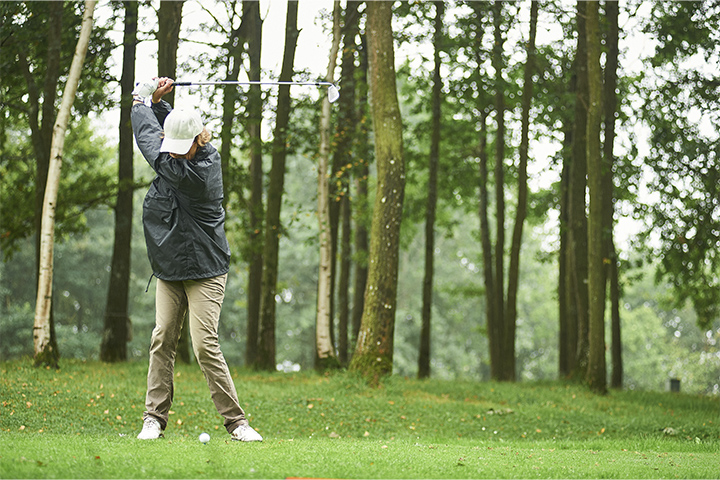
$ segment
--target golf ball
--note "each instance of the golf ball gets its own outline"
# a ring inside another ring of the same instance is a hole
[[[199,441],[204,444],[207,444],[210,440],[210,435],[207,433],[201,433],[199,436]]]

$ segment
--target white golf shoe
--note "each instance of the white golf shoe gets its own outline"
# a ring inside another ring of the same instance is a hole
[[[149,416],[144,420],[142,431],[138,434],[137,438],[143,440],[150,440],[159,438],[163,436],[163,432],[160,424],[158,420],[153,417]]]
[[[231,435],[233,440],[247,442],[260,441],[264,441],[261,435],[251,427],[247,424],[242,424],[233,431]]]

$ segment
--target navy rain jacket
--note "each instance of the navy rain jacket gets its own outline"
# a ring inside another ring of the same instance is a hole
[[[173,281],[208,278],[224,274],[229,271],[230,250],[224,229],[225,212],[222,206],[223,196],[222,172],[220,155],[215,148],[208,144],[198,149],[195,157],[191,160],[172,158],[168,153],[160,153],[164,120],[172,109],[169,103],[162,100],[151,107],[143,104],[133,105],[131,112],[132,127],[138,147],[156,174],[144,201],[143,208],[143,224],[148,256],[154,275],[162,280]]]

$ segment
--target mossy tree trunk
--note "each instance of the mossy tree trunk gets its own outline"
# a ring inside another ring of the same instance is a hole
[[[397,95],[392,28],[392,2],[367,2],[367,30],[369,42],[369,59],[371,92],[371,105],[375,138],[375,154],[377,165],[377,187],[371,228],[369,268],[364,300],[364,307],[356,349],[349,369],[359,372],[374,383],[392,372],[400,231],[404,196],[405,174],[402,133],[402,123]]]

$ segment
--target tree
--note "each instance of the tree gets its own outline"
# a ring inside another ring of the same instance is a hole
[[[718,247],[720,240],[720,220],[717,214],[720,204],[720,168],[717,152],[718,139],[717,114],[720,109],[720,98],[717,55],[719,50],[717,39],[720,22],[720,5],[712,1],[652,3],[652,12],[643,30],[656,37],[657,46],[646,64],[650,66],[645,73],[638,92],[644,102],[640,111],[642,119],[650,127],[649,152],[643,164],[651,173],[648,188],[658,196],[658,200],[639,212],[653,228],[643,233],[640,238],[649,259],[661,259],[656,273],[658,282],[667,281],[672,287],[675,308],[681,308],[690,301],[697,315],[697,326],[707,330],[720,316],[720,257]],[[652,242],[646,240],[650,234],[658,238]]]
[[[354,259],[355,263],[353,285],[352,336],[355,345],[359,333],[364,305],[364,298],[368,269],[368,212],[369,208],[368,191],[369,166],[371,159],[371,153],[368,124],[366,120],[368,116],[368,94],[367,74],[368,57],[366,36],[362,33],[359,55],[360,59],[356,86],[357,92],[357,100],[355,104],[357,122],[356,123],[356,142],[353,146],[357,152],[357,160],[355,166],[357,170],[354,183],[355,193],[353,200],[354,240]]]
[[[124,5],[125,9],[125,22],[123,44],[124,51],[121,82],[121,106],[119,132],[118,171],[118,193],[115,209],[115,235],[107,299],[105,311],[103,339],[100,348],[100,359],[107,362],[123,361],[127,360],[127,342],[129,338],[130,320],[128,312],[128,297],[130,276],[133,203],[133,136],[130,118],[130,111],[132,104],[132,92],[134,83],[138,17],[138,2],[125,1]]]
[[[392,29],[392,2],[368,2],[367,7],[371,96],[371,105],[375,138],[375,156],[377,164],[377,186],[371,231],[369,267],[362,320],[355,352],[349,369],[359,372],[375,383],[392,372],[393,348],[398,270],[400,229],[404,194],[405,169],[402,133],[402,123],[397,94]]]
[[[422,309],[422,321],[418,362],[418,378],[428,378],[430,374],[432,295],[433,289],[435,242],[435,221],[437,202],[437,187],[441,126],[441,100],[442,91],[441,62],[440,53],[442,48],[444,3],[440,1],[435,1],[435,19],[433,43],[434,47],[434,64],[432,94],[432,119],[430,152],[429,156],[428,189],[425,231],[425,274],[423,282]]]
[[[605,14],[608,26],[606,34],[607,54],[604,75],[603,107],[604,129],[602,183],[603,199],[603,224],[606,262],[608,267],[606,273],[609,280],[609,290],[611,313],[611,354],[612,366],[611,387],[621,389],[623,381],[622,349],[620,315],[619,268],[614,239],[614,186],[613,182],[614,172],[615,118],[617,111],[617,76],[619,49],[618,45],[619,37],[619,2],[605,2]]]
[[[318,171],[318,214],[320,245],[320,260],[318,280],[318,296],[316,324],[316,368],[321,369],[332,368],[338,365],[332,334],[333,311],[332,306],[333,286],[333,273],[332,269],[334,251],[330,223],[330,189],[328,177],[328,168],[330,149],[330,104],[328,99],[324,98],[322,102],[322,109],[320,131],[320,145]],[[340,40],[340,2],[335,0],[333,11],[333,37],[325,81],[333,83],[336,63]]]
[[[599,1],[587,1],[586,6],[586,22],[588,73],[588,94],[587,137],[586,149],[589,198],[588,233],[588,284],[589,308],[588,331],[588,359],[586,379],[591,389],[598,393],[606,393],[607,389],[605,354],[605,336],[604,319],[606,295],[605,252],[604,212],[602,172],[604,167],[602,160],[602,151],[600,138],[602,115],[602,96],[603,88],[600,61],[601,48],[600,44]]]
[[[566,344],[560,347],[566,349],[567,364],[564,370],[573,376],[581,378],[586,374],[588,350],[588,291],[586,286],[588,271],[588,232],[585,201],[587,168],[586,150],[588,90],[587,53],[586,45],[587,37],[585,31],[586,1],[577,1],[576,25],[578,36],[574,70],[576,78],[576,97],[570,157],[563,160],[569,163],[567,170],[567,234],[566,251],[560,254],[567,255],[565,269],[567,276],[565,283],[567,290],[565,297],[568,302],[566,310]]]
[[[263,198],[263,178],[262,133],[261,129],[263,105],[261,85],[253,85],[249,88],[246,120],[249,139],[250,161],[249,173],[250,179],[250,195],[247,205],[249,221],[248,225],[249,265],[247,284],[247,333],[246,364],[252,366],[258,363],[258,348],[262,287],[263,245],[262,224],[264,213]],[[247,21],[249,67],[248,76],[250,81],[259,81],[261,73],[262,21],[260,14],[260,7],[257,1],[243,0],[243,24]]]
[[[340,97],[338,101],[336,138],[333,164],[340,166],[336,170],[334,181],[339,189],[333,199],[340,202],[340,213],[342,234],[339,247],[340,269],[337,288],[338,318],[338,359],[341,365],[347,365],[349,356],[350,300],[349,294],[352,259],[352,214],[351,185],[356,168],[356,161],[358,157],[356,128],[357,124],[356,98],[356,61],[360,14],[359,10],[360,2],[348,1],[344,13],[344,21],[341,29],[343,41],[341,60],[340,89]]]
[[[161,0],[158,12],[158,30],[157,34],[158,44],[158,76],[176,78],[177,64],[177,54],[180,36],[180,30],[182,22],[182,13],[184,4],[184,0]],[[164,99],[174,105],[174,91],[166,95]],[[187,325],[184,325],[185,332],[188,332]]]
[[[280,222],[280,215],[283,198],[289,117],[290,117],[290,85],[279,85],[278,101],[275,130],[272,145],[272,166],[270,171],[265,218],[265,233],[263,259],[262,294],[258,350],[259,354],[257,364],[259,368],[269,371],[274,371],[276,367],[275,312],[277,285],[279,240],[282,234],[282,226]],[[294,59],[299,31],[297,27],[298,1],[288,1],[285,34],[285,49],[279,81],[292,81]]]
[[[63,98],[53,130],[48,171],[40,233],[40,263],[34,329],[34,365],[45,365],[57,368],[59,356],[57,348],[52,345],[50,333],[50,314],[52,295],[53,256],[54,236],[54,213],[59,183],[65,135],[80,77],[91,34],[95,1],[86,0],[81,31],[73,58],[68,79],[63,94]]]

